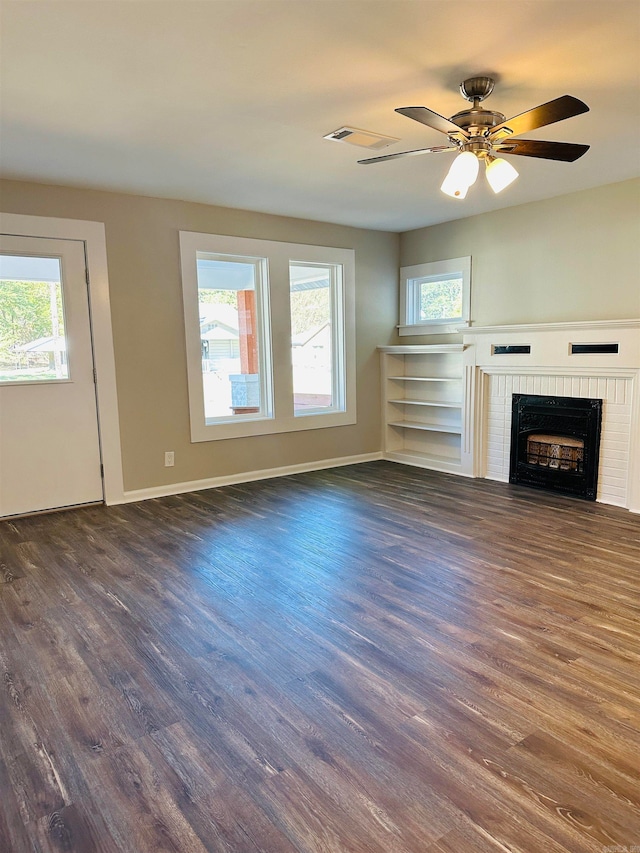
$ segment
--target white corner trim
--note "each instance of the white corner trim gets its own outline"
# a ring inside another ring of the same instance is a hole
[[[198,480],[159,486],[136,490],[125,491],[122,499],[117,503],[129,503],[208,489],[237,484],[292,475],[343,466],[381,460],[383,456],[382,451],[372,453],[349,456],[260,470]]]
[[[632,404],[630,438],[630,461],[628,475],[628,509],[633,513],[640,513],[640,449],[637,445],[640,435],[640,369],[637,374],[632,380]]]
[[[102,463],[104,467],[104,498],[106,504],[121,503],[124,494],[119,420],[108,277],[105,229],[104,223],[98,222],[4,213],[0,213],[0,230],[3,234],[84,241],[87,267],[89,274],[89,290],[94,358],[97,376],[96,387]]]

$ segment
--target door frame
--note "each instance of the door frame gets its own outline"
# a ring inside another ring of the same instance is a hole
[[[103,469],[104,502],[108,505],[122,503],[124,499],[123,475],[115,366],[108,278],[105,225],[99,222],[5,213],[0,213],[0,233],[15,236],[65,239],[83,241],[85,248],[85,258],[88,274],[88,289],[91,332],[96,380],[96,397],[100,447]]]

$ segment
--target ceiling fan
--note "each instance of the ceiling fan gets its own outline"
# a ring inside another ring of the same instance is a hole
[[[423,106],[396,108],[397,112],[449,136],[449,144],[385,155],[358,161],[362,164],[376,163],[414,155],[452,151],[458,154],[441,187],[442,191],[455,198],[463,199],[476,179],[481,159],[485,162],[487,179],[494,192],[499,192],[519,176],[511,164],[496,155],[503,154],[526,156],[568,162],[573,162],[586,153],[588,145],[516,138],[521,134],[589,111],[589,107],[579,99],[569,95],[562,96],[508,119],[501,113],[484,109],[479,104],[493,92],[495,82],[490,76],[480,76],[467,79],[460,84],[460,93],[473,105],[448,119]]]

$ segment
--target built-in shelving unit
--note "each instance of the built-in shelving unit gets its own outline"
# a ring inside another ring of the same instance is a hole
[[[390,460],[453,473],[470,474],[470,460],[464,452],[464,417],[463,344],[445,345],[399,346],[379,347],[381,363],[383,414],[383,456]]]

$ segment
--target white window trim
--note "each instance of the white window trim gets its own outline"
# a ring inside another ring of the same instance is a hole
[[[180,243],[189,399],[191,442],[200,442],[356,424],[355,301],[355,250],[180,231]],[[268,303],[270,308],[271,380],[273,384],[273,416],[240,417],[232,422],[207,424],[205,420],[198,304],[198,288],[196,258],[197,252],[269,258]],[[336,312],[336,328],[342,316],[344,334],[344,409],[294,415],[293,381],[291,350],[289,261],[339,265],[343,268],[342,303]]]
[[[400,323],[397,327],[400,336],[454,333],[470,325],[471,262],[471,256],[414,265],[400,268]],[[463,280],[462,307],[462,317],[446,318],[417,324],[408,322],[413,317],[409,294],[409,281],[420,278],[444,277],[461,272]]]

